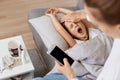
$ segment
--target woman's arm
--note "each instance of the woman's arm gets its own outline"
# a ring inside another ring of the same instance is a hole
[[[76,43],[76,42],[72,37],[63,27],[59,22],[56,17],[55,15],[57,12],[53,10],[54,11],[50,11],[50,10],[45,14],[51,17],[53,24],[55,28],[62,37],[63,37],[70,47],[73,47]]]
[[[68,80],[78,80],[74,78],[76,78],[76,76],[74,72],[68,62],[66,58],[63,59],[64,65],[60,65],[59,63],[55,62],[56,65],[59,71],[60,71],[66,76]]]

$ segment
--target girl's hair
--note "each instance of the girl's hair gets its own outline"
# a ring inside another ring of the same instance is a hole
[[[102,20],[111,25],[113,25],[120,24],[120,0],[84,0],[85,3],[88,7],[96,9],[100,11],[100,13],[98,14],[94,12],[92,12],[93,16],[97,18],[96,19],[100,20],[99,19],[99,18],[100,17],[96,16],[97,15],[101,15],[101,20]],[[97,14],[95,15],[93,14]]]

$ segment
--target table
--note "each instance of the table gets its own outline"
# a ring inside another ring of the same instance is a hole
[[[25,52],[26,62],[25,64],[22,64],[18,66],[14,67],[11,69],[6,69],[1,73],[0,74],[0,80],[7,79],[8,78],[22,74],[28,73],[29,72],[33,72],[34,70],[34,68],[29,55],[26,48],[23,40],[21,35],[13,37],[0,40],[0,57],[2,57],[6,55],[10,55],[10,53],[8,49],[8,42],[13,41],[18,41],[22,46]]]

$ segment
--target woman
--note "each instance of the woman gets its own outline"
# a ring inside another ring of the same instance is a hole
[[[110,0],[112,1],[106,0],[84,0],[85,5],[85,9],[90,18],[92,22],[93,23],[99,26],[100,29],[104,32],[110,36],[114,38],[118,38],[119,40],[120,36],[120,12],[119,7],[120,9],[120,1],[118,0]],[[68,80],[79,80],[76,77],[76,76],[70,66],[67,61],[67,59],[64,59],[64,63],[65,65],[63,66],[59,65],[56,61],[56,64],[59,70],[66,76]],[[104,80],[99,78],[98,78],[98,80]],[[115,79],[112,79],[114,80],[116,79],[118,80],[120,79],[115,78]],[[108,78],[105,78],[105,80],[108,80]],[[112,73],[114,72],[111,72],[108,74]],[[113,54],[115,53],[110,53]],[[107,77],[109,77],[108,75]]]

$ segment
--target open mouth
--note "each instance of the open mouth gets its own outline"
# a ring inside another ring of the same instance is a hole
[[[82,33],[82,29],[80,28],[78,28],[78,32],[81,33]]]

